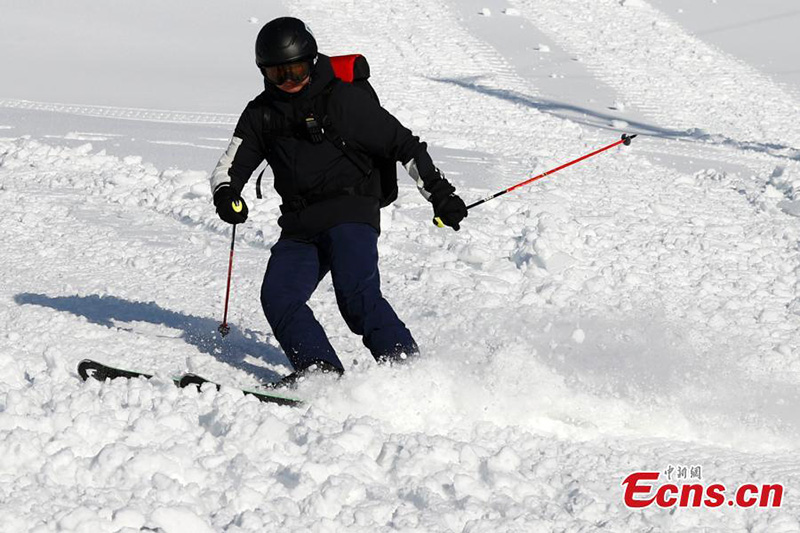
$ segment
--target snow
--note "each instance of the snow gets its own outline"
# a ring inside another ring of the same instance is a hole
[[[759,3],[756,10],[750,2],[725,0],[721,4],[716,0],[708,2],[699,2],[692,0],[651,0],[651,4],[678,22],[688,30],[705,41],[753,65],[779,83],[783,84],[797,96],[800,92],[800,71],[796,67],[796,51],[797,39],[794,31],[800,17],[797,4],[783,0],[766,0]],[[678,6],[682,12],[677,13]]]
[[[1,20],[0,199],[3,282],[0,293],[0,506],[3,531],[466,531],[800,531],[798,440],[800,436],[800,130],[795,119],[798,99],[788,80],[755,60],[695,29],[741,14],[747,0],[725,0],[700,8],[690,2],[555,0],[395,0],[392,4],[297,0],[273,7],[254,2],[97,2],[40,0],[8,5]],[[384,291],[423,348],[424,358],[409,367],[379,368],[339,317],[329,279],[322,282],[311,303],[348,369],[343,379],[309,378],[297,393],[311,402],[300,409],[261,404],[236,389],[275,379],[290,370],[259,309],[258,290],[277,230],[278,201],[264,182],[265,200],[246,190],[252,217],[237,232],[229,337],[216,335],[223,307],[231,229],[214,215],[206,177],[227,143],[238,113],[262,84],[252,63],[252,41],[262,22],[287,13],[307,20],[326,51],[366,53],[383,103],[430,145],[435,160],[470,202],[618,140],[622,131],[640,134],[630,147],[617,148],[473,209],[458,233],[432,226],[430,209],[402,173],[398,203],[385,210],[380,249]],[[627,509],[620,484],[630,472],[702,464],[704,482],[783,482],[788,489],[781,509]],[[157,375],[151,381],[81,382],[74,368],[83,357]],[[177,389],[169,379],[188,370],[225,384],[221,391]],[[752,14],[748,31],[773,32],[771,25]],[[792,13],[793,2],[770,1],[770,13]],[[783,45],[774,60],[787,62],[795,49]]]

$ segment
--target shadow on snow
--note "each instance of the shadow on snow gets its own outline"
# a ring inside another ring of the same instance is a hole
[[[213,319],[187,315],[165,309],[153,302],[135,302],[112,296],[66,296],[52,297],[47,295],[30,293],[20,293],[15,296],[15,302],[20,305],[36,305],[70,313],[86,318],[91,323],[107,327],[130,331],[132,329],[120,327],[113,322],[142,322],[165,326],[182,332],[180,338],[203,353],[211,355],[221,361],[255,375],[259,379],[265,381],[274,381],[280,378],[279,374],[263,367],[244,361],[247,356],[259,357],[268,363],[287,366],[288,362],[281,351],[253,338],[253,332],[249,330],[243,331],[231,325],[231,332],[224,342],[220,341],[217,331],[218,322]]]
[[[767,154],[774,157],[800,161],[800,150],[793,147],[771,143],[761,143],[749,141],[739,141],[717,134],[710,134],[696,127],[686,130],[677,130],[659,127],[654,125],[570,104],[542,98],[535,98],[515,91],[491,88],[481,85],[479,77],[467,77],[465,78],[429,78],[433,81],[454,85],[517,104],[536,109],[580,124],[621,133],[632,133],[660,138],[724,146]],[[628,124],[623,130],[612,125],[612,121],[623,121]]]

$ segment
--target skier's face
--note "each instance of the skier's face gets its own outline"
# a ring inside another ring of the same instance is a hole
[[[280,90],[287,93],[292,94],[296,93],[302,90],[310,81],[310,76],[307,76],[304,80],[300,82],[296,82],[292,80],[287,80],[282,84],[277,86]]]
[[[303,61],[293,63],[261,68],[265,77],[271,84],[288,93],[295,93],[300,91],[309,83],[311,70],[312,65],[310,61]]]

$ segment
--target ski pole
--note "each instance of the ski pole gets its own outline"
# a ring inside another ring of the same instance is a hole
[[[224,338],[230,331],[230,328],[227,323],[227,319],[231,282],[235,240],[236,230],[236,224],[233,225],[230,253],[227,283],[223,322],[218,328],[218,330]]]
[[[638,136],[637,134],[631,135],[623,134],[620,140],[616,142],[548,171],[512,186],[506,189],[466,206],[467,210],[471,209],[486,202],[501,196],[518,188],[522,187],[556,172],[622,144],[629,147],[631,140]],[[439,217],[434,217],[434,223],[441,228],[445,226]]]

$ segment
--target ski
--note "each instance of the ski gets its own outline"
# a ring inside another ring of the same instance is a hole
[[[108,379],[112,380],[120,378],[127,379],[143,378],[148,379],[152,378],[153,374],[120,369],[108,366],[93,360],[85,359],[80,362],[77,369],[80,377],[85,381],[90,377],[102,382]],[[288,406],[301,406],[304,402],[298,399],[264,391],[257,391],[240,389],[243,394],[253,396],[262,402]],[[188,373],[172,379],[173,383],[182,389],[191,386],[199,387],[208,382],[219,390],[221,385],[194,374]]]
[[[295,406],[299,406],[305,403],[301,400],[265,391],[257,391],[246,389],[239,389],[243,394],[253,396],[265,403],[274,403],[280,405]],[[182,388],[194,385],[199,389],[204,383],[209,383],[216,387],[220,391],[221,385],[215,382],[206,379],[196,374],[188,373],[179,378],[178,386]]]

